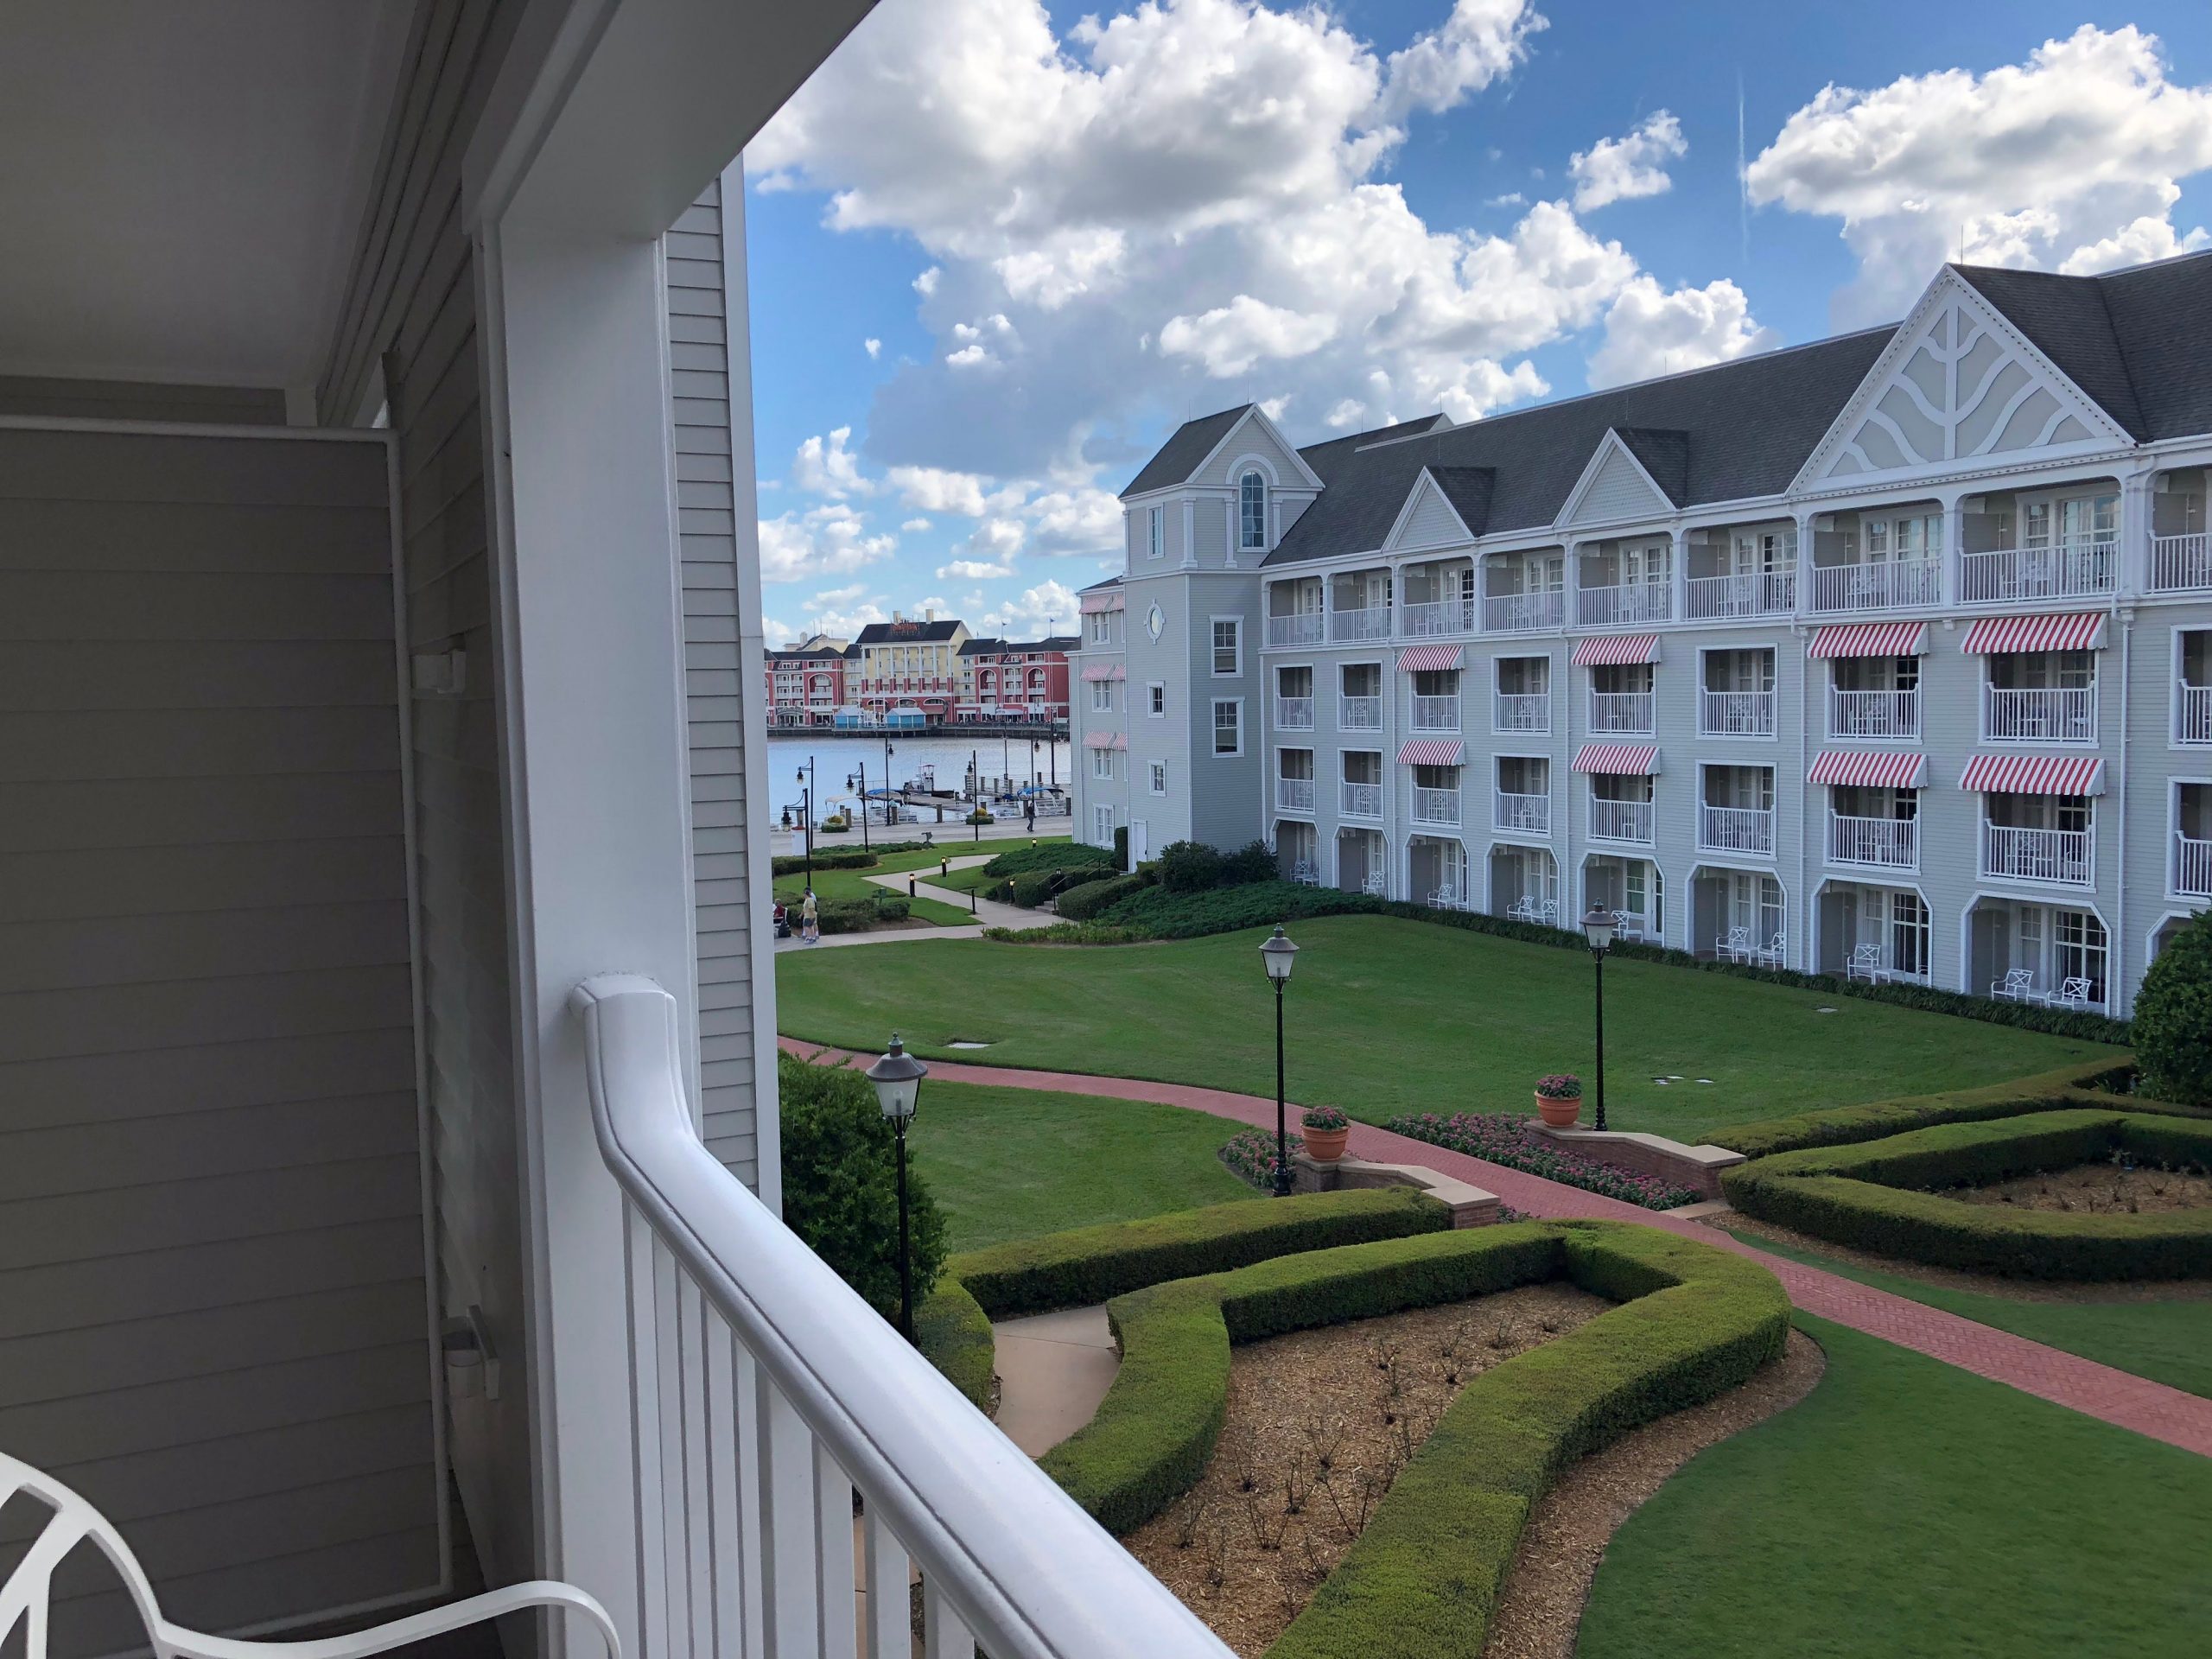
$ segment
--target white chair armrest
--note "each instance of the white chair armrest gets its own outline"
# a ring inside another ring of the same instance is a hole
[[[163,1623],[156,1638],[181,1659],[361,1659],[532,1607],[564,1607],[581,1615],[594,1626],[604,1641],[608,1659],[620,1659],[620,1643],[611,1618],[599,1602],[583,1591],[559,1582],[539,1580],[504,1587],[352,1635],[299,1641],[254,1641],[203,1635]]]

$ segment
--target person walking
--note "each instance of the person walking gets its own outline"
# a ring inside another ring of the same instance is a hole
[[[804,944],[811,944],[818,943],[820,936],[817,898],[813,890],[809,887],[805,891],[802,908],[802,939]]]
[[[1024,802],[1024,815],[1025,827],[1027,831],[1033,832],[1035,828],[1035,804],[1033,797],[1026,797]]]

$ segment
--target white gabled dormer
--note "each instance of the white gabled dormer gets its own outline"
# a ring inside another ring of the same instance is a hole
[[[1382,548],[1385,553],[1410,552],[1471,544],[1481,532],[1479,521],[1471,525],[1448,493],[1434,468],[1424,467],[1416,478]],[[1453,474],[1467,474],[1488,469],[1454,468]]]
[[[1554,522],[1562,531],[1587,526],[1664,519],[1675,514],[1685,499],[1687,440],[1681,433],[1639,428],[1610,428],[1599,442],[1561,506]]]
[[[1320,491],[1322,482],[1257,405],[1246,405],[1185,423],[1175,432],[1122,494],[1126,521],[1128,573],[1133,578],[1176,570],[1255,568],[1279,542],[1284,531]]]

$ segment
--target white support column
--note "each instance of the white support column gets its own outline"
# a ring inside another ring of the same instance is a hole
[[[1963,528],[1963,492],[1949,492],[1940,497],[1944,539],[1940,576],[1942,606],[1947,612],[1959,607],[1962,588]]]
[[[1808,614],[1813,609],[1815,524],[1818,515],[1809,512],[1800,512],[1792,516],[1796,534],[1796,544],[1793,582],[1794,613],[1802,616]]]
[[[2150,592],[2153,502],[2152,496],[2157,470],[2155,465],[2145,465],[2140,471],[2120,476],[2120,552],[2116,576],[2116,597],[2126,601]]]
[[[1195,550],[1195,499],[1186,495],[1181,501],[1182,530],[1183,533],[1180,568],[1186,569],[1197,569],[1198,563]]]
[[[1671,532],[1672,544],[1669,570],[1670,586],[1670,620],[1678,623],[1687,620],[1687,572],[1689,531],[1686,525],[1677,524]]]

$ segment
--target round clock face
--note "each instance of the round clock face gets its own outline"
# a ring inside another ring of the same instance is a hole
[[[1147,619],[1146,626],[1148,635],[1155,642],[1160,639],[1164,630],[1166,620],[1163,611],[1155,604],[1151,607]]]

